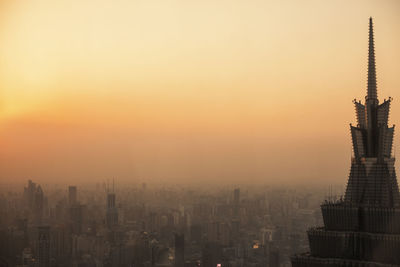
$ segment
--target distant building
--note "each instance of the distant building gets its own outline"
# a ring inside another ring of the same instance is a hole
[[[29,180],[28,182],[28,186],[24,188],[24,195],[23,193],[24,201],[25,203],[28,208],[30,221],[37,225],[40,225],[42,221],[44,214],[45,206],[45,202],[46,200],[42,189],[40,185],[35,185],[37,184],[31,181],[33,180]]]
[[[233,203],[233,209],[234,217],[237,218],[239,217],[240,203],[240,188],[236,188],[235,190],[234,188]]]
[[[68,197],[69,205],[73,205],[77,203],[77,187],[75,186],[69,186],[69,192]]]
[[[269,267],[280,267],[281,260],[280,259],[280,253],[278,248],[271,245],[270,247],[269,245],[269,250],[268,254],[269,258]],[[333,267],[333,265],[331,266]]]
[[[32,209],[33,207],[34,201],[34,197],[36,190],[36,184],[30,180],[28,182],[28,186],[24,188],[24,199],[25,203],[28,207]]]
[[[219,223],[219,241],[222,246],[226,247],[230,245],[230,229],[229,224],[225,223],[221,223],[220,225]]]
[[[215,221],[214,221],[207,223],[207,240],[210,242],[218,242],[219,240],[219,222]]]
[[[22,253],[22,266],[27,267],[33,267],[34,265],[34,261],[32,256],[32,252],[30,248],[25,248]]]
[[[45,200],[43,191],[40,185],[36,187],[36,190],[34,194],[34,205],[33,210],[32,210],[35,223],[40,224],[42,221],[44,213],[44,204]]]
[[[222,266],[223,255],[222,248],[218,243],[214,242],[206,242],[204,246],[202,252],[202,262],[201,266],[206,267],[217,267],[219,263],[220,265],[218,266]]]
[[[36,266],[41,267],[49,267],[50,265],[50,227],[48,226],[39,226],[38,229],[38,236],[37,245],[36,258],[38,265]]]
[[[184,234],[175,234],[175,267],[184,267],[185,263],[184,256],[184,246],[185,248]]]
[[[78,203],[76,204],[71,205],[69,209],[70,213],[71,233],[76,234],[81,234],[83,230],[84,217],[84,213],[85,205],[82,205]]]
[[[389,112],[391,97],[380,104],[377,95],[374,43],[372,18],[370,18],[369,29],[369,56],[367,93],[364,104],[354,101],[357,118],[357,126],[350,125],[354,155],[351,161],[351,168],[344,199],[336,201],[326,201],[321,207],[325,227],[313,228],[308,231],[310,253],[296,256],[292,258],[292,267],[345,266],[370,267],[387,266],[400,266],[400,196],[394,166],[395,160],[392,156],[392,146],[394,131],[394,126],[388,127]]]
[[[106,220],[107,226],[110,228],[118,224],[118,211],[116,207],[116,197],[115,193],[108,193],[107,196],[107,201]]]

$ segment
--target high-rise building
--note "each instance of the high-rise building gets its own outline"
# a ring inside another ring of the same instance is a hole
[[[69,186],[69,193],[68,195],[69,205],[73,205],[77,203],[77,187],[75,186]]]
[[[115,193],[108,193],[107,196],[107,203],[106,218],[107,226],[111,228],[112,227],[118,224],[118,211],[115,204],[116,197]]]
[[[203,247],[202,252],[202,262],[201,266],[208,267],[213,267],[222,266],[223,255],[222,248],[218,243],[214,242],[206,242]]]
[[[37,255],[37,259],[38,267],[49,267],[50,265],[50,227],[48,226],[39,226],[38,229],[37,252],[36,250]]]
[[[35,224],[40,225],[42,221],[45,209],[45,205],[46,199],[44,195],[43,191],[40,185],[38,185],[30,180],[28,182],[28,186],[24,188],[24,199],[25,203],[28,208],[30,214],[29,215],[29,220],[33,222]]]
[[[219,224],[219,241],[221,245],[225,247],[229,246],[230,242],[230,229],[229,224],[223,222]]]
[[[234,217],[237,218],[239,217],[240,201],[240,188],[236,188],[235,190],[234,188],[233,205],[233,209]]]
[[[175,267],[184,267],[185,263],[184,258],[184,234],[175,234]]]
[[[32,208],[34,204],[34,200],[36,189],[36,184],[30,180],[28,182],[28,186],[26,187],[24,187],[24,199],[27,206],[32,209]]]
[[[392,99],[385,100],[379,105],[377,93],[373,28],[372,18],[370,18],[369,27],[369,48],[367,93],[364,104],[359,101],[354,101],[357,118],[357,126],[350,126],[354,155],[351,161],[351,167],[347,187],[344,198],[337,201],[326,201],[321,207],[325,227],[313,228],[308,231],[310,253],[294,256],[291,264],[295,267],[342,266],[373,267],[400,266],[400,199],[394,164],[395,159],[392,155],[392,145],[394,130],[394,126],[388,127],[389,110]]]
[[[221,224],[217,221],[212,221],[207,224],[207,240],[210,242],[218,242],[219,240],[219,224]]]
[[[83,230],[84,216],[84,214],[85,206],[81,204],[77,203],[70,206],[69,210],[70,214],[71,232],[71,233],[76,234],[81,234]]]
[[[280,252],[278,248],[272,245],[269,245],[268,257],[269,267],[279,267],[281,262],[280,261]]]
[[[43,221],[42,220],[44,213],[44,205],[45,199],[43,191],[40,185],[38,185],[34,194],[34,202],[33,213],[34,221],[35,223],[39,224]]]

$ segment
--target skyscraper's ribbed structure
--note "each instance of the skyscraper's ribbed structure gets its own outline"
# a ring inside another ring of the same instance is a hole
[[[326,201],[321,207],[324,223],[323,227],[313,228],[308,231],[310,249],[309,253],[293,256],[292,261],[293,267],[341,266],[368,267],[400,266],[400,198],[394,165],[395,160],[392,156],[392,146],[395,126],[389,127],[388,122],[391,99],[385,100],[380,105],[377,96],[377,89],[374,44],[372,17],[370,18],[369,29],[369,45],[367,93],[364,104],[359,101],[354,101],[357,120],[357,126],[350,125],[354,155],[352,159],[349,177],[344,199],[333,202]]]

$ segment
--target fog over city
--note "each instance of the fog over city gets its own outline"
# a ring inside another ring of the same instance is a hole
[[[0,2],[0,175],[2,182],[17,181],[22,184],[29,178],[42,183],[96,182],[113,177],[126,182],[199,183],[288,183],[345,184],[348,175],[351,153],[348,125],[354,123],[352,99],[364,99],[366,82],[367,30],[365,20],[372,16],[379,22],[375,25],[376,37],[378,85],[386,97],[392,96],[395,102],[400,82],[397,71],[400,67],[400,21],[398,1],[299,1],[220,1],[127,1],[87,0],[83,1],[53,0],[17,1]],[[399,105],[393,105],[391,115],[392,123],[397,124],[400,114]]]
[[[394,126],[400,119],[400,77],[400,2],[396,0],[380,1],[256,0],[252,1],[232,0],[211,1],[179,0],[56,0],[0,0],[0,267],[365,267],[400,267],[400,194],[397,178],[396,148],[400,146]]]

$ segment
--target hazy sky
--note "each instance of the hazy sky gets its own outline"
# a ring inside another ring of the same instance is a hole
[[[400,119],[400,1],[360,1],[214,0],[29,0],[2,0],[0,4],[0,179],[5,182],[32,179],[45,182],[103,181],[114,177],[118,180],[177,182],[205,181],[238,182],[295,182],[345,183],[349,172],[351,152],[349,123],[355,123],[353,99],[364,99],[366,90],[368,37],[368,17],[374,17],[377,62],[378,94],[381,100],[390,96],[394,98],[390,123],[396,124]],[[400,145],[399,139],[395,137],[395,147]]]

